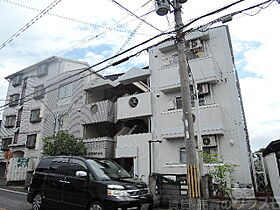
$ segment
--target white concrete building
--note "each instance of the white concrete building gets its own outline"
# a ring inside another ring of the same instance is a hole
[[[227,26],[221,26],[205,32],[195,32],[186,36],[186,52],[191,70],[190,77],[193,94],[193,107],[195,132],[197,139],[198,149],[208,153],[220,153],[223,157],[224,163],[230,163],[240,165],[236,169],[234,176],[235,181],[243,184],[251,184],[250,165],[250,153],[249,142],[246,127],[236,69],[234,65],[234,60],[229,32]],[[178,68],[178,55],[174,43],[166,43],[150,50],[150,56],[151,86],[153,114],[151,120],[151,130],[153,134],[153,139],[162,139],[162,144],[153,144],[153,171],[165,174],[185,174],[186,170],[184,165],[185,159],[185,144],[183,138],[182,105],[180,89],[180,82]]]
[[[46,93],[56,87],[55,86],[47,87],[55,82],[57,79],[70,74],[76,71],[81,71],[81,69],[87,67],[88,63],[57,57],[51,57],[47,59],[26,68],[5,78],[9,81],[9,84],[6,100],[6,106],[3,112],[3,119],[0,132],[1,144],[0,160],[1,164],[1,174],[3,175],[6,168],[6,160],[4,156],[4,153],[11,149],[13,153],[13,164],[9,167],[15,167],[8,171],[7,177],[9,181],[20,180],[25,180],[25,175],[27,170],[32,170],[36,164],[41,153],[42,143],[42,138],[46,137],[49,133],[46,132],[46,126],[53,123],[58,119],[50,118],[48,120],[46,115],[51,109],[49,103],[50,99],[49,94],[44,94]],[[17,168],[24,160],[28,163],[22,168]],[[66,100],[67,93],[64,94],[59,101]],[[53,134],[53,128],[49,131]]]
[[[33,99],[22,106],[9,107],[5,110],[1,129],[2,147],[11,146],[14,152],[14,156],[27,157],[39,157],[41,145],[40,139],[60,130],[66,129],[75,136],[83,138],[88,148],[88,156],[100,158],[113,158],[134,175],[147,181],[150,173],[158,173],[178,179],[186,176],[182,107],[177,52],[173,42],[168,42],[149,50],[149,67],[143,68],[133,68],[122,74],[103,76],[95,74],[80,79],[78,78],[88,75],[91,71],[69,78],[68,77],[76,72],[71,70],[87,66],[87,64],[59,58],[52,58],[28,68],[18,73],[30,74],[27,80],[26,95],[33,92],[35,87],[55,83],[64,79],[63,84],[70,83],[66,85],[56,84],[56,90],[46,94],[41,100]],[[202,150],[207,153],[221,153],[224,163],[231,163],[239,165],[234,175],[235,182],[243,184],[251,184],[249,149],[249,143],[242,108],[241,97],[236,73],[228,28],[224,26],[204,32],[195,32],[186,37],[186,51],[191,69],[190,77],[193,91],[193,107],[195,131],[198,150]],[[33,74],[31,69],[50,60],[49,73],[53,66],[55,74],[38,77],[35,68]],[[14,87],[11,80],[7,98],[19,100],[22,95],[24,84]],[[40,122],[30,122],[30,113],[40,109]],[[22,109],[21,123],[18,129],[15,124],[20,115],[20,109]],[[32,140],[27,141],[27,137],[37,134],[36,143]],[[13,78],[21,74],[16,73],[7,78]],[[14,140],[18,133],[18,140],[16,144]],[[8,120],[10,126],[4,126]],[[28,149],[29,145],[33,142],[32,148]],[[14,119],[6,118],[12,115]],[[62,74],[58,70],[67,72]],[[152,142],[158,140],[162,143]],[[202,173],[206,172],[206,167]]]
[[[194,123],[198,150],[202,150],[207,153],[221,153],[224,162],[239,165],[234,174],[235,182],[243,184],[252,184],[250,172],[250,149],[241,101],[241,97],[236,73],[228,27],[222,27],[214,28],[206,32],[195,32],[186,37],[186,52],[191,69],[190,78],[192,84]],[[146,73],[148,86],[147,92],[119,98],[117,106],[117,120],[130,119],[145,119],[147,130],[137,134],[124,135],[117,137],[116,157],[133,160],[134,173],[140,177],[144,176],[147,181],[150,166],[152,172],[172,176],[178,178],[185,175],[186,171],[185,162],[185,147],[182,116],[182,106],[178,65],[178,55],[173,41],[169,42],[149,50],[149,70],[150,76]],[[149,162],[149,140],[161,140],[163,143],[151,143],[151,166]],[[134,72],[134,77],[132,71],[122,76],[136,78],[140,75],[141,71]],[[207,167],[203,167],[203,173],[207,173]],[[136,100],[137,107],[130,104]],[[127,79],[126,81],[132,82],[137,80]]]

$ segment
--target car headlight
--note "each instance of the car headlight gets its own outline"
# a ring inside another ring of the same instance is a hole
[[[126,190],[115,190],[109,189],[107,190],[107,194],[108,196],[121,197],[128,197],[129,195],[128,191]]]
[[[107,194],[108,196],[121,197],[128,197],[129,195],[128,191],[123,189],[125,188],[124,187],[120,185],[108,185]]]

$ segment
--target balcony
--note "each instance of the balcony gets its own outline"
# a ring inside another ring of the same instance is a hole
[[[85,90],[96,89],[98,88],[99,90],[104,89],[112,88],[117,86],[118,84],[119,86],[119,82],[115,81],[111,81],[110,79],[103,78],[100,76],[95,76],[89,79],[91,80],[85,84],[84,89]]]
[[[150,91],[145,93],[137,94],[118,98],[117,103],[117,120],[134,118],[139,117],[149,116],[152,115],[151,99],[151,95]]]
[[[220,106],[216,104],[211,105],[201,106],[197,109],[193,108],[193,112],[195,116],[194,126],[196,134],[198,134],[198,130],[200,135],[224,135],[224,128],[222,115],[222,111]],[[169,139],[183,137],[184,133],[182,118],[182,108],[177,110],[167,111],[161,114],[160,126],[161,134],[162,138]]]
[[[80,110],[81,116],[81,124],[89,124],[101,122],[113,122],[114,120],[114,103],[109,100],[105,100],[99,102],[83,105]]]
[[[87,156],[93,158],[113,158],[114,156],[114,146],[115,142],[113,138],[107,137],[98,137],[100,138],[85,139],[84,142],[87,149]]]
[[[216,82],[216,81],[219,76],[217,73],[219,70],[217,66],[213,60],[213,57],[209,56],[201,58],[188,61],[192,72],[193,76],[197,83],[211,83]],[[177,57],[172,57],[170,62],[172,64],[165,65],[160,71],[160,75],[158,75],[160,83],[159,85],[160,85],[159,89],[163,92],[168,93],[166,92],[171,92],[175,90],[180,90],[180,78],[178,68],[179,68],[178,64]],[[175,59],[174,62],[172,59]],[[175,63],[176,65],[173,64]]]

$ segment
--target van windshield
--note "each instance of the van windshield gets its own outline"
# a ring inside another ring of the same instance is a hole
[[[90,166],[94,171],[98,177],[104,180],[108,180],[112,179],[114,180],[118,180],[126,178],[131,178],[130,174],[118,164],[110,160],[97,160],[87,159],[88,162]]]

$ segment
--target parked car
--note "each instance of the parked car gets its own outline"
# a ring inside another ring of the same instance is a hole
[[[73,157],[57,156],[55,157],[46,157],[41,160],[33,174],[30,186],[28,189],[27,200],[32,206],[32,210],[39,210],[48,207],[55,207],[58,209],[77,209],[100,210],[137,210],[152,209],[152,196],[149,194],[147,186],[143,181],[131,177],[128,172],[112,160],[90,159],[79,157]]]

